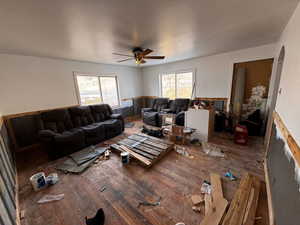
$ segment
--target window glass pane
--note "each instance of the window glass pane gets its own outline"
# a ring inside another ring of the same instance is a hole
[[[191,98],[193,85],[193,73],[191,72],[188,72],[184,73],[178,73],[177,76],[177,98]]]
[[[99,83],[98,77],[94,76],[77,76],[77,82],[82,106],[83,105],[94,104],[101,103],[101,96],[100,92]]]
[[[103,102],[108,104],[111,106],[118,106],[119,104],[118,91],[117,86],[116,77],[100,77],[101,88],[102,94]]]
[[[167,98],[174,99],[176,98],[175,81],[175,74],[163,74],[161,79],[162,81],[162,96]]]

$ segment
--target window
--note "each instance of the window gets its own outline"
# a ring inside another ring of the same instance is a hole
[[[104,76],[82,75],[76,75],[76,80],[78,96],[79,101],[81,105],[88,105],[93,104],[106,103],[113,107],[119,105],[119,99],[117,82],[117,78],[114,76]]]
[[[161,93],[162,97],[166,97],[171,99],[180,98],[190,98],[192,97],[193,85],[193,72],[179,72],[175,73],[161,74]]]

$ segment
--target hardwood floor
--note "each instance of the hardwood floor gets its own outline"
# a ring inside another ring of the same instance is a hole
[[[55,170],[53,166],[65,159],[49,162],[43,152],[22,153],[17,156],[20,191],[20,208],[25,211],[25,218],[21,220],[22,225],[85,225],[85,216],[92,217],[100,207],[104,209],[106,220],[105,224],[120,225],[140,225],[145,224],[152,225],[174,225],[179,222],[183,222],[187,225],[199,224],[204,216],[204,206],[201,213],[193,212],[190,198],[191,194],[199,194],[202,182],[209,179],[210,172],[221,174],[225,199],[231,201],[240,181],[231,181],[223,176],[229,170],[239,178],[247,171],[258,176],[262,181],[264,180],[263,163],[263,140],[259,138],[251,138],[248,146],[239,146],[234,144],[229,135],[225,134],[219,134],[211,141],[219,146],[226,154],[225,158],[212,157],[205,154],[199,146],[188,146],[187,151],[195,158],[189,158],[172,151],[148,170],[133,162],[127,166],[122,166],[119,156],[113,152],[109,160],[99,162],[80,175],[64,174]],[[43,171],[47,174],[51,172],[58,172],[60,180],[57,184],[39,192],[34,192],[29,183],[29,177],[39,171]],[[257,216],[262,218],[256,221],[257,225],[266,225],[268,216],[267,201],[265,185],[262,185]],[[36,203],[44,194],[61,194],[65,194],[64,200],[40,205]],[[115,140],[138,131],[141,125],[141,121],[135,121],[135,127],[126,129],[124,134],[113,139]],[[160,206],[138,206],[139,200],[155,201],[162,197]],[[106,144],[114,142],[112,140],[108,140]],[[104,192],[99,191],[105,186]]]

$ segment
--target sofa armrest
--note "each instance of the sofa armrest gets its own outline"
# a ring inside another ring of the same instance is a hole
[[[142,108],[142,110],[140,110],[144,113],[145,112],[152,112],[154,110],[151,108]]]
[[[119,119],[123,120],[123,118],[121,114],[112,114],[109,116],[113,119]]]
[[[169,108],[165,108],[167,109],[162,109],[161,113],[162,112],[165,113],[171,113],[173,111]]]
[[[59,134],[50,130],[40,130],[38,134],[40,140],[43,141],[50,141],[54,139],[54,137],[58,135]]]

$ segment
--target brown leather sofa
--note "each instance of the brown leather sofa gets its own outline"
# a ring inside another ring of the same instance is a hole
[[[100,105],[72,107],[67,109],[61,109],[44,112],[40,114],[40,128],[38,133],[40,141],[44,144],[51,158],[57,158],[65,155],[70,154],[87,146],[97,144],[103,141],[121,134],[124,130],[124,120],[120,114],[113,114],[110,106],[106,104],[100,104]]]

